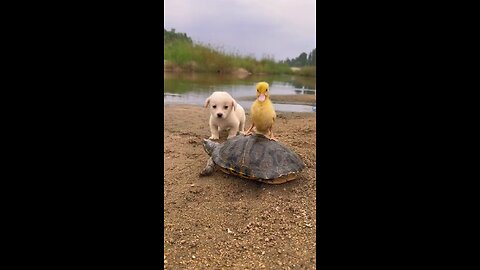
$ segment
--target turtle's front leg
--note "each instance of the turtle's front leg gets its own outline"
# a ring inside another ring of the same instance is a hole
[[[207,163],[207,166],[200,172],[200,176],[206,176],[212,174],[214,171],[215,165],[212,158],[210,157]]]

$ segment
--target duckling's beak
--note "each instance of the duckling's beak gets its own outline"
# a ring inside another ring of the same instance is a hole
[[[258,100],[261,102],[265,101],[265,97],[266,98],[264,94],[263,93],[259,95]]]

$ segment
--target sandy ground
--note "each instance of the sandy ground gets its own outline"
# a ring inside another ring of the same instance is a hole
[[[199,177],[199,172],[205,167],[208,157],[201,144],[202,139],[210,136],[208,124],[209,112],[204,107],[187,105],[165,105],[164,110],[164,269],[315,269],[316,259],[316,140],[316,113],[289,113],[277,112],[278,117],[274,129],[274,134],[281,142],[292,149],[303,159],[307,166],[296,180],[279,185],[271,185],[243,179],[217,171],[211,176]],[[225,141],[227,135],[223,132],[220,141]],[[247,111],[247,128],[251,123]]]

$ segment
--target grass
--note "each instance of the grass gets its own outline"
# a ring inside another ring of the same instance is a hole
[[[303,67],[299,70],[294,72],[295,75],[308,76],[315,77],[316,75],[316,67],[314,66],[307,66]]]
[[[226,73],[230,73],[240,68],[242,68],[254,74],[293,74],[290,68],[287,64],[279,64],[269,57],[264,58],[259,61],[251,56],[243,56],[231,53],[227,53],[221,48],[215,48],[209,45],[195,44],[179,40],[167,43],[164,48],[164,59],[168,61],[167,69],[179,69],[189,71]]]

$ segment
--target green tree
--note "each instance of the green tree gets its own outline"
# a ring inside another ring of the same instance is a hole
[[[311,57],[312,55],[311,60],[311,65],[316,66],[316,49],[315,47],[311,53]]]
[[[168,32],[165,28],[164,31],[164,44],[172,43],[177,41],[181,41],[185,42],[193,44],[192,43],[192,39],[185,34],[187,33],[176,33],[176,32],[174,28],[173,28],[169,31]]]
[[[302,67],[300,66],[316,66],[316,48],[315,48],[308,54],[304,52],[301,53],[298,57],[290,59],[288,57],[284,62],[290,66]]]
[[[306,66],[307,64],[307,54],[304,52],[303,52],[299,55],[298,60],[298,65],[301,66]]]

